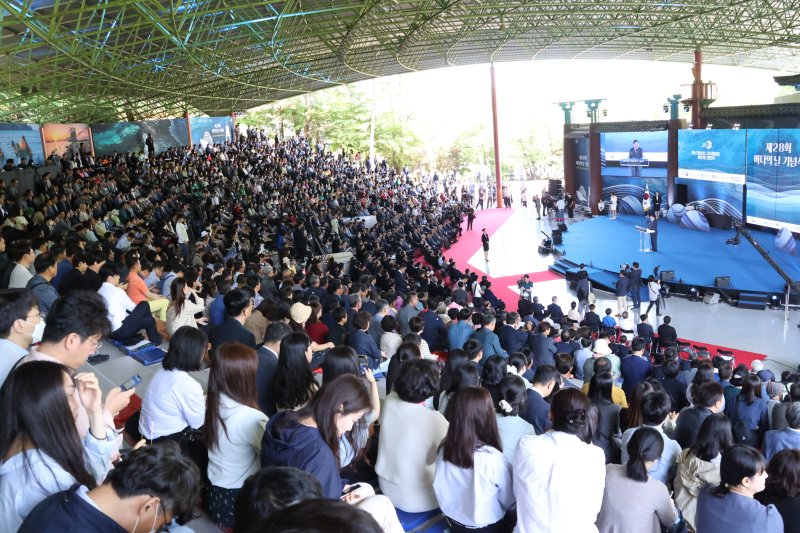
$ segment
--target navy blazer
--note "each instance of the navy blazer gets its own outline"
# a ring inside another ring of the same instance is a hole
[[[622,388],[628,398],[630,398],[634,388],[637,384],[645,380],[652,366],[649,361],[642,357],[634,355],[631,355],[621,360],[621,373],[623,380]]]
[[[484,327],[483,327],[473,333],[471,337],[480,341],[483,346],[483,357],[480,361],[484,361],[493,355],[501,355],[507,358],[508,354],[500,345],[499,338],[494,332]]]
[[[448,337],[446,328],[442,319],[433,310],[426,310],[417,315],[424,319],[424,327],[421,336],[428,344],[431,351],[442,350],[446,349]]]
[[[637,325],[637,335],[646,339],[648,342],[651,341],[654,335],[654,331],[651,325],[647,323],[641,323]]]
[[[501,345],[509,354],[521,351],[527,345],[528,334],[522,330],[513,328],[513,327],[507,324],[497,330],[496,335],[497,333]]]
[[[554,365],[554,355],[556,352],[556,348],[552,338],[538,333],[530,335],[528,339],[528,345],[531,350],[531,356],[536,367],[544,365]]]
[[[527,389],[526,394],[525,409],[520,413],[520,417],[532,425],[539,436],[544,433],[549,429],[551,424],[549,416],[550,410],[550,404],[545,401],[541,394],[535,390],[531,389]]]
[[[370,334],[362,330],[355,330],[348,336],[348,345],[355,350],[358,355],[367,355],[370,361],[370,366],[373,370],[377,368],[381,361],[381,351]]]

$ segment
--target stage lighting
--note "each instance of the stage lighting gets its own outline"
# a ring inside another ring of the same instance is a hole
[[[669,113],[669,106],[668,104],[664,104],[662,107],[663,112],[665,113]]]
[[[693,125],[692,123],[688,123],[687,125],[687,129],[691,130],[693,129]]]
[[[690,110],[690,106],[685,104],[683,108],[685,112],[689,112]]]
[[[740,129],[740,125],[739,123],[735,123],[733,126],[733,130],[738,130]]]
[[[780,297],[774,294],[770,297],[769,303],[769,307],[772,309],[779,309],[780,307]]]
[[[707,130],[711,130],[713,126],[714,125],[710,123],[708,124],[707,124],[706,128]]]

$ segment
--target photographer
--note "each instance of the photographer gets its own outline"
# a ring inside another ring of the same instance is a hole
[[[517,284],[521,292],[521,298],[526,299],[532,302],[532,291],[533,283],[530,279],[530,275],[526,274],[523,277],[517,280]]]

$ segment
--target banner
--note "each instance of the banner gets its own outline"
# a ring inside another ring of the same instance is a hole
[[[45,152],[49,158],[50,155],[69,156],[78,152],[82,143],[92,151],[90,129],[88,124],[83,124],[75,123],[73,124],[45,124],[43,128]]]
[[[793,232],[800,232],[800,130],[794,129],[747,130],[747,168],[746,173],[747,195],[746,206],[748,223],[774,228],[786,228]]]
[[[589,137],[581,137],[575,139],[567,140],[575,143],[574,152],[575,156],[574,163],[574,170],[576,194],[576,203],[582,205],[589,206],[590,200],[590,182],[589,159]]]
[[[92,124],[92,134],[94,141],[94,148],[97,155],[107,155],[115,153],[146,152],[145,141],[149,133],[153,137],[156,155],[171,147],[184,146],[189,144],[187,123],[185,118],[148,121],[141,121],[104,124]]]
[[[219,144],[232,140],[233,132],[233,122],[230,116],[224,117],[191,117],[190,122],[192,141],[194,145],[199,145],[204,149],[209,145]]]
[[[680,130],[678,134],[678,175],[675,184],[685,184],[687,188],[687,204],[705,212],[711,212],[730,216],[738,221],[742,220],[744,188],[746,171],[746,154],[747,132],[743,130]]]
[[[44,165],[44,152],[41,139],[40,127],[35,124],[22,124],[0,123],[0,160],[4,165],[7,159],[13,159],[15,165],[20,164],[24,158],[26,162],[32,162],[36,165]]]

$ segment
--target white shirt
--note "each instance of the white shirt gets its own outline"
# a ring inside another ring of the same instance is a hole
[[[30,270],[17,263],[16,263],[10,277],[8,289],[26,288],[28,282],[33,276]]]
[[[240,489],[245,480],[260,469],[260,458],[261,442],[268,419],[261,411],[238,403],[226,395],[221,394],[219,415],[221,420],[225,422],[226,429],[217,421],[218,443],[216,448],[209,447],[208,477],[213,485],[228,489]]]
[[[178,243],[188,243],[189,239],[187,230],[186,225],[182,222],[177,222],[175,226],[175,232],[178,238]]]
[[[149,440],[178,433],[188,427],[199,428],[203,425],[205,418],[205,400],[201,385],[186,372],[179,370],[166,370],[161,368],[154,375],[149,385],[142,404],[141,415],[139,426],[140,431],[145,438]]]
[[[500,437],[504,455],[511,465],[513,463],[515,454],[519,441],[523,436],[536,434],[532,425],[518,416],[507,416],[497,413],[496,418]]]
[[[67,489],[76,482],[75,478],[47,454],[35,449],[16,454],[0,465],[0,531],[7,532],[17,531],[30,511],[48,496]],[[101,441],[88,434],[83,439],[86,464],[93,477],[101,484],[110,467],[109,455],[116,450],[115,433],[107,432],[107,439]]]
[[[557,431],[550,431],[542,435],[523,437],[519,442],[513,467],[513,483],[517,504],[518,520],[514,533],[539,533],[547,531],[560,531],[572,533],[597,533],[596,521],[601,507],[605,484],[605,454],[599,447],[585,443],[574,435]]]
[[[108,314],[108,318],[112,325],[112,331],[116,331],[121,327],[124,320],[128,315],[128,313],[134,309],[136,305],[129,297],[124,290],[105,281],[97,292],[102,296],[105,301]]]
[[[515,502],[512,486],[512,470],[509,462],[500,451],[492,447],[484,446],[475,451],[473,458],[473,468],[469,469],[457,466],[444,460],[442,450],[438,454],[433,486],[440,508],[444,515],[464,525],[472,527],[483,527],[500,521]]]

